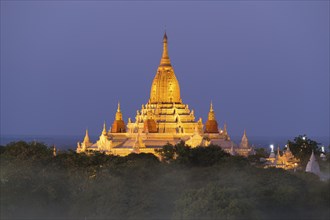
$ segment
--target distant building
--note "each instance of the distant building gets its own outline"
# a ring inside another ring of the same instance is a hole
[[[327,160],[325,152],[324,146],[321,147],[321,151],[320,158],[324,161],[326,161]]]
[[[165,32],[163,40],[163,51],[160,63],[151,86],[150,97],[146,105],[142,105],[142,109],[137,111],[134,122],[128,117],[128,124],[125,124],[119,102],[117,109],[114,122],[108,132],[104,123],[103,130],[97,142],[93,143],[90,141],[87,129],[85,137],[82,143],[78,142],[77,147],[77,152],[100,151],[109,154],[119,155],[123,156],[133,152],[138,153],[142,152],[156,154],[154,151],[169,143],[174,145],[182,141],[191,147],[202,146],[206,147],[212,144],[221,146],[228,153],[247,156],[254,151],[249,144],[245,130],[241,142],[238,146],[232,142],[228,133],[226,123],[222,130],[218,125],[212,103],[211,103],[207,121],[204,126],[201,118],[195,120],[194,110],[190,110],[189,106],[183,103],[180,94],[180,87],[169,58],[167,44],[168,40]]]
[[[320,170],[319,165],[315,157],[314,152],[313,150],[312,153],[308,163],[307,162],[306,170],[304,171],[308,172],[313,173],[319,176],[320,176]]]
[[[295,158],[291,151],[288,144],[287,146],[286,144],[286,148],[282,155],[280,154],[280,150],[279,145],[277,149],[277,154],[275,154],[273,149],[272,147],[270,155],[266,160],[266,164],[265,166],[266,168],[271,167],[282,168],[288,170],[292,169],[296,169],[298,165],[299,161],[299,159]]]

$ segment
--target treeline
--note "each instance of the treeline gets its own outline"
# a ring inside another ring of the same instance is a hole
[[[328,219],[330,215],[329,181],[320,181],[316,175],[299,172],[290,172],[279,169],[262,169],[250,164],[253,160],[227,154],[217,146],[190,148],[181,143],[176,146],[167,145],[159,152],[165,159],[161,162],[153,154],[131,154],[125,157],[110,156],[99,153],[94,153],[90,155],[78,154],[73,151],[59,152],[55,158],[52,149],[41,143],[14,142],[0,148],[1,170],[1,219],[66,219],[70,218],[89,219],[101,218],[106,219]]]

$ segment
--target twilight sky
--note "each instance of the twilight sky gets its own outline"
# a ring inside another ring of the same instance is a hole
[[[329,136],[329,1],[231,1],[158,2],[76,1],[1,1],[1,135],[83,135],[86,127],[92,135],[100,135],[104,119],[108,126],[113,122],[117,101],[120,100],[125,121],[129,117],[134,118],[137,110],[148,101],[151,84],[161,57],[163,32],[166,25],[169,44],[169,55],[180,85],[183,102],[195,111],[196,118],[202,117],[205,124],[211,99],[221,128],[227,121],[229,134],[233,136],[241,136],[245,127],[249,136],[296,136],[304,133],[310,136]]]

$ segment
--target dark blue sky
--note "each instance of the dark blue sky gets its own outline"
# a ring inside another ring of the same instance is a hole
[[[165,24],[168,33],[170,58],[181,87],[182,100],[195,110],[196,118],[202,117],[206,121],[210,100],[213,100],[216,116],[221,127],[226,120],[230,136],[240,136],[246,127],[249,136],[294,136],[305,133],[311,136],[329,136],[329,1],[270,1],[168,2],[163,2],[51,1],[1,1],[1,134],[47,135],[52,134],[83,135],[86,126],[92,135],[100,134],[104,120],[109,124],[113,121],[117,103],[120,99],[125,120],[129,117],[135,118],[136,110],[148,101],[151,84],[161,57],[162,41]]]

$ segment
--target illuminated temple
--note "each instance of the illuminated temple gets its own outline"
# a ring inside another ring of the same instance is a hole
[[[83,142],[77,144],[77,153],[81,152],[98,151],[116,155],[124,156],[133,152],[138,153],[142,152],[156,154],[155,150],[160,148],[168,143],[174,145],[182,141],[191,147],[202,146],[206,147],[212,144],[219,146],[229,153],[238,155],[247,156],[253,151],[249,143],[245,130],[244,132],[241,143],[237,145],[231,140],[225,123],[222,129],[218,125],[212,103],[211,104],[206,123],[204,125],[200,117],[197,121],[194,115],[194,111],[189,108],[188,104],[183,103],[180,93],[180,86],[175,74],[169,58],[167,44],[168,39],[165,32],[163,40],[163,51],[161,60],[151,86],[150,97],[147,103],[142,105],[141,109],[137,111],[134,121],[129,118],[126,125],[121,111],[121,107],[119,103],[117,109],[112,125],[108,131],[104,122],[102,133],[96,143],[91,143],[87,129]]]

